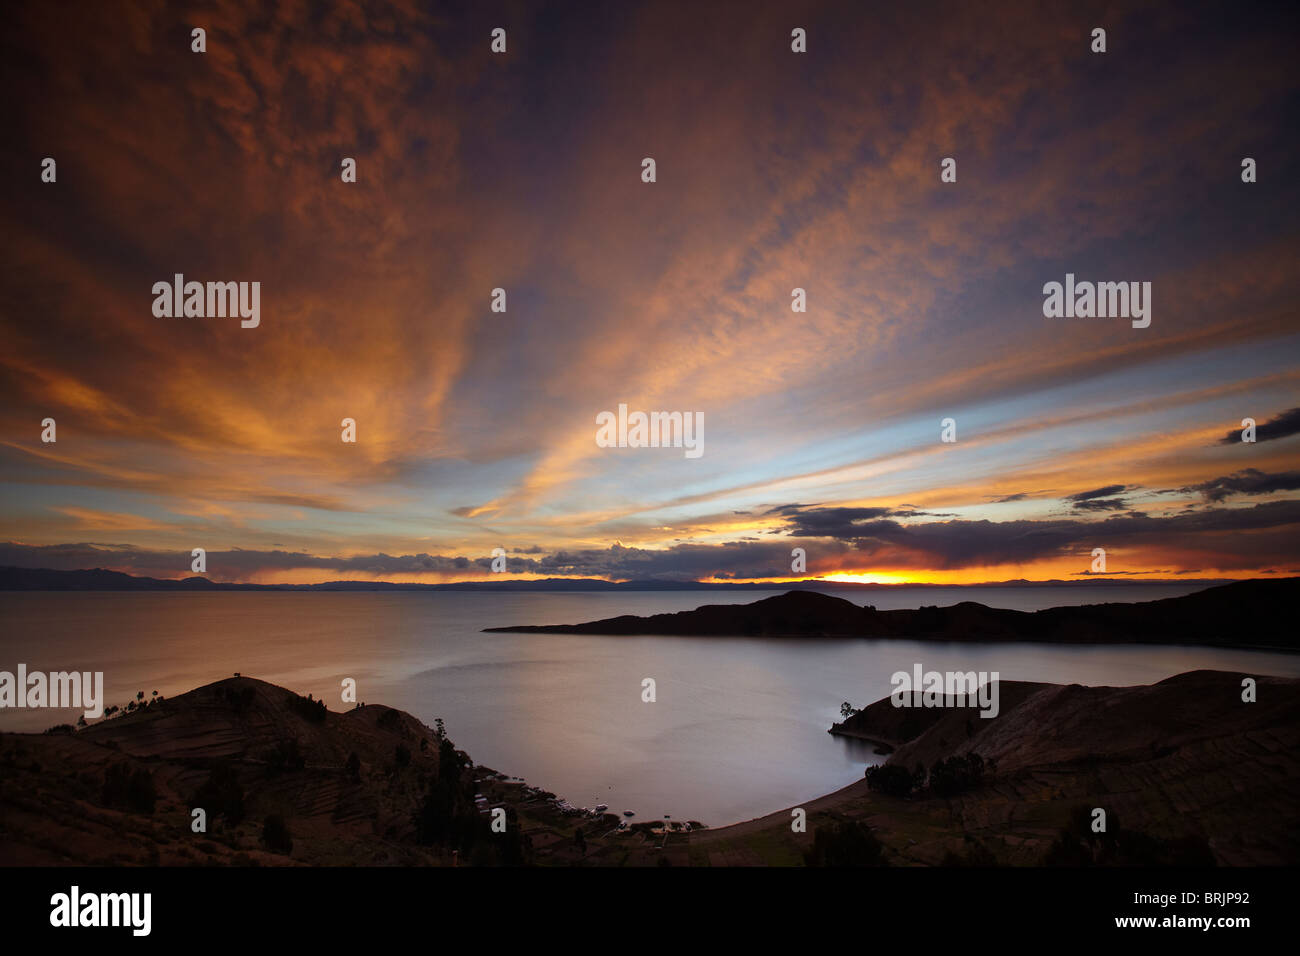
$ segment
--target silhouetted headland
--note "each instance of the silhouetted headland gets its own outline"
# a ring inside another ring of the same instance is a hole
[[[1145,686],[1107,687],[1000,681],[1000,713],[988,719],[971,707],[895,707],[890,698],[880,699],[830,729],[833,733],[890,743],[896,747],[882,766],[868,769],[867,778],[826,796],[804,802],[808,832],[821,831],[820,841],[791,833],[791,808],[693,837],[691,846],[714,863],[754,864],[778,861],[899,865],[1216,865],[1223,866],[1296,865],[1300,852],[1300,680],[1201,669]],[[1091,829],[1096,809],[1106,811],[1106,832]],[[1247,703],[1246,678],[1254,682]]]
[[[886,697],[832,728],[833,733],[891,742],[897,747],[886,763],[842,790],[803,801],[807,831],[792,830],[790,808],[718,830],[678,821],[626,822],[613,812],[576,810],[552,794],[476,764],[442,732],[401,711],[373,703],[338,712],[275,685],[237,675],[172,698],[159,698],[78,729],[63,724],[42,734],[0,733],[0,865],[661,865],[760,865],[1145,864],[1294,865],[1300,852],[1300,680],[1198,670],[1147,686],[1117,688],[1001,681],[999,716],[986,719],[970,708],[895,708]],[[1085,816],[1098,806],[1107,809],[1111,835],[1094,839]],[[509,822],[504,834],[489,830],[494,809]],[[1245,677],[1255,680],[1254,703],[1242,700]],[[195,808],[204,810],[206,831],[193,830]]]
[[[693,610],[642,617],[628,615],[580,624],[494,627],[484,631],[564,634],[696,636],[896,638],[945,641],[1090,643],[1097,644],[1153,643],[1300,650],[1294,618],[1300,591],[1300,577],[1274,580],[1249,580],[1213,587],[1189,595],[1144,602],[1055,607],[1033,612],[993,608],[969,600],[947,607],[928,606],[912,610],[876,610],[835,596],[796,590],[748,604],[706,605]]]

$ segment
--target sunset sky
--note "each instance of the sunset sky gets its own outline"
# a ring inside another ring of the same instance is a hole
[[[6,140],[1,166],[0,566],[116,569],[160,577],[189,577],[191,548],[204,547],[212,580],[268,582],[485,580],[493,547],[505,548],[511,576],[682,580],[841,579],[949,582],[1083,578],[1102,547],[1109,577],[1208,578],[1300,574],[1300,305],[1295,14],[1284,5],[1046,2],[1018,5],[850,3],[249,3],[17,3],[1,41]],[[197,281],[260,281],[261,326],[244,330],[237,318],[155,318],[151,286],[178,273]],[[1042,287],[1071,273],[1081,280],[1152,283],[1151,327],[1120,318],[1044,318]],[[704,413],[703,450],[598,447],[596,415],[619,407]],[[807,549],[808,573],[791,574],[791,548]],[[1107,29],[1107,53],[1090,53],[1092,28]],[[207,29],[207,53],[191,53],[191,28]],[[492,28],[507,30],[507,53],[489,51]],[[939,182],[942,158],[957,160],[957,182]],[[341,182],[342,158],[357,159],[357,183]],[[807,313],[791,312],[792,288],[807,289]],[[808,53],[791,52],[793,28],[807,30]],[[1242,183],[1242,158],[1257,160],[1258,182]],[[342,443],[340,421],[357,420],[357,443]],[[1239,440],[1244,417],[1259,423],[1254,444]],[[656,159],[657,182],[641,182],[642,158]],[[57,160],[57,182],[41,182],[43,158]],[[41,442],[44,418],[57,420],[57,443]],[[507,291],[506,313],[490,311],[495,287]],[[941,420],[951,417],[958,441],[940,442]]]

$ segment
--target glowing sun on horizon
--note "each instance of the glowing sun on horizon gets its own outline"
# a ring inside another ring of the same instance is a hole
[[[830,582],[882,584],[906,584],[917,583],[916,579],[910,574],[890,572],[838,572],[822,576],[819,580]]]

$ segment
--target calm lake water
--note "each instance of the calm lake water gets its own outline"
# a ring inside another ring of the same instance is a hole
[[[1108,685],[1143,684],[1201,667],[1300,677],[1300,655],[1207,648],[944,644],[902,641],[483,634],[482,627],[516,624],[573,623],[630,613],[641,615],[761,599],[777,592],[502,593],[458,592],[0,593],[0,670],[14,671],[20,660],[31,670],[104,671],[107,702],[123,704],[139,690],[172,696],[238,672],[320,697],[338,711],[342,678],[356,679],[359,699],[405,709],[429,724],[442,717],[450,737],[477,762],[555,792],[576,805],[608,804],[612,812],[635,811],[638,819],[696,819],[714,826],[744,820],[805,801],[850,783],[878,759],[869,747],[826,734],[845,699],[860,707],[889,694],[889,674],[920,662],[926,669],[996,671],[1005,679]],[[971,601],[1021,609],[1175,596],[1195,587],[844,591],[839,596],[883,609]],[[0,731],[35,731],[76,718],[76,711],[0,710]],[[641,702],[641,681],[655,678],[657,702]]]

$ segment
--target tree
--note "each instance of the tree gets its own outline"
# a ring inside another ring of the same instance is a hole
[[[315,723],[323,723],[327,715],[327,710],[323,701],[314,700],[310,694],[306,697],[291,693],[288,702],[292,710],[307,721]]]
[[[860,710],[855,708],[847,701],[842,703],[840,712],[842,718],[846,719],[859,713],[860,713]]]
[[[831,828],[818,827],[815,831],[813,845],[805,854],[805,864],[809,866],[831,867],[868,866],[880,865],[882,861],[883,846],[864,824],[857,821],[844,821]]]
[[[870,790],[882,792],[887,795],[900,798],[907,797],[915,787],[915,776],[900,765],[885,764],[866,768],[865,775]]]
[[[474,803],[475,785],[471,774],[467,773],[468,760],[445,736],[439,743],[437,773],[430,782],[415,814],[414,822],[417,840],[421,845],[436,845],[459,850],[466,856],[472,849],[477,852],[476,843],[500,844],[505,857],[517,855],[522,848],[508,845],[518,842],[519,830],[518,825],[509,825],[505,836],[490,833],[488,822],[481,817]],[[509,859],[498,859],[490,847],[485,851],[497,862],[509,862]],[[507,820],[514,811],[508,808]]]
[[[984,761],[977,753],[972,753],[962,756],[954,756],[939,761],[932,767],[929,778],[931,790],[937,795],[946,797],[961,794],[979,785],[982,779],[984,770]]]
[[[153,814],[157,798],[155,786],[151,774],[143,768],[139,768],[132,774],[128,790],[128,803],[131,808],[142,813]]]
[[[211,767],[207,781],[201,786],[192,799],[191,805],[206,808],[212,816],[222,815],[231,826],[238,825],[244,818],[245,813],[244,800],[244,791],[239,781],[237,769],[230,763],[223,761]]]
[[[966,851],[960,854],[950,850],[944,856],[941,865],[947,867],[991,867],[997,865],[997,860],[990,849],[969,835],[965,835],[966,845]]]
[[[1043,865],[1072,866],[1103,865],[1209,867],[1217,864],[1205,836],[1190,833],[1170,839],[1158,839],[1149,833],[1125,829],[1113,808],[1108,814],[1106,830],[1100,833],[1092,831],[1092,808],[1084,804],[1072,810],[1067,826],[1059,830],[1057,840],[1049,847],[1041,861]]]
[[[262,836],[262,841],[270,850],[288,855],[292,852],[293,842],[287,824],[282,816],[278,814],[271,814],[265,818]]]
[[[127,808],[140,813],[152,814],[156,803],[156,790],[150,773],[143,768],[138,768],[133,773],[125,763],[112,764],[107,770],[101,792],[101,802],[108,807]]]
[[[354,783],[360,783],[360,759],[356,752],[352,752],[347,759],[345,766],[345,772],[349,780]]]
[[[283,771],[297,771],[305,768],[305,757],[302,753],[297,738],[286,738],[278,741],[274,747],[264,753],[263,757],[271,774],[277,774]]]

